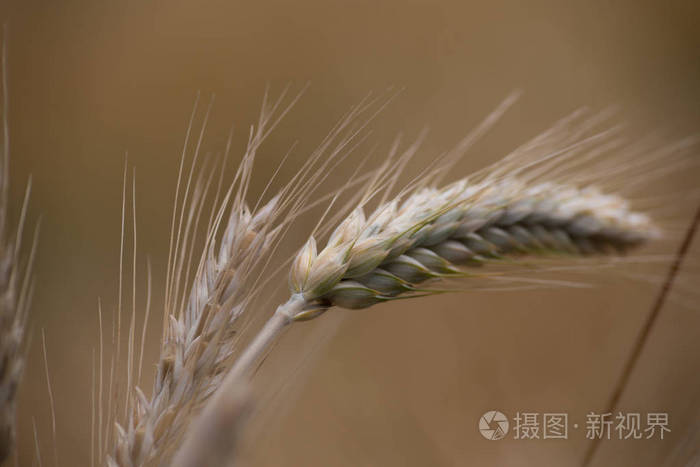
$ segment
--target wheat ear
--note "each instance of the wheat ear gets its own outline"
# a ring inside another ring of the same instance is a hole
[[[30,278],[37,236],[36,235],[25,271],[18,264],[20,243],[18,240],[14,245],[5,238],[4,225],[0,229],[0,465],[9,457],[14,445],[15,435],[15,418],[17,389],[23,373],[24,365],[24,348],[23,344],[26,326],[27,314],[31,293]],[[4,196],[0,203],[0,215],[4,220],[6,203]],[[18,237],[20,239],[22,227],[20,225]],[[27,204],[25,199],[22,218]]]
[[[21,241],[27,209],[31,183],[27,187],[18,225],[15,240],[8,239],[7,231],[9,174],[9,132],[7,119],[8,111],[8,104],[6,70],[6,49],[4,40],[2,48],[2,131],[3,135],[2,154],[0,158],[0,465],[8,458],[15,444],[15,419],[17,390],[24,368],[24,348],[23,344],[31,290],[30,279],[38,231],[36,230],[28,262],[23,269],[20,264]]]
[[[153,391],[150,399],[137,387],[133,387],[127,418],[124,425],[116,424],[116,443],[112,454],[106,459],[109,465],[122,467],[143,465],[152,462],[166,462],[176,447],[194,413],[219,387],[234,354],[241,317],[257,295],[253,293],[269,261],[268,251],[276,247],[278,238],[293,219],[308,206],[306,202],[336,163],[355,150],[355,140],[361,140],[361,130],[365,124],[350,128],[357,119],[375,105],[376,101],[364,102],[348,111],[310,156],[297,175],[268,202],[250,209],[246,202],[256,152],[271,130],[295,103],[301,93],[283,108],[284,93],[270,105],[266,96],[257,126],[250,129],[249,142],[233,182],[209,221],[203,253],[190,287],[186,288],[196,232],[207,191],[212,179],[202,175],[188,201],[192,170],[184,187],[183,199],[190,205],[174,211],[170,261],[167,277],[165,317],[166,323]],[[246,399],[242,396],[228,402],[227,411],[239,416],[246,412]],[[239,394],[245,394],[246,387],[241,385]],[[284,211],[284,221],[277,222]],[[220,200],[217,192],[215,204]]]
[[[223,388],[235,388],[288,324],[314,318],[332,306],[348,308],[364,308],[408,294],[420,294],[419,284],[425,280],[461,276],[460,264],[479,264],[525,253],[587,255],[624,251],[656,236],[657,232],[646,216],[631,211],[620,197],[602,194],[596,190],[546,184],[525,187],[513,180],[504,180],[501,184],[470,186],[464,180],[441,190],[427,189],[413,194],[398,208],[398,200],[384,204],[366,220],[360,209],[353,212],[332,234],[325,248],[319,254],[312,236],[296,257],[290,272],[291,299],[279,307],[238,359],[222,383]],[[218,418],[215,413],[227,405],[228,393],[220,390],[216,398],[207,405],[178,459],[178,467],[196,466],[198,459],[189,453],[203,442],[197,434],[206,433]]]
[[[291,299],[280,306],[237,360],[222,384],[222,388],[235,388],[289,323],[315,318],[330,307],[363,308],[407,294],[420,294],[419,284],[425,280],[464,276],[458,265],[476,265],[524,254],[591,255],[624,251],[656,236],[657,232],[645,215],[629,211],[626,201],[616,196],[604,195],[594,188],[583,189],[547,183],[528,186],[508,178],[495,185],[489,182],[471,185],[464,180],[442,189],[422,189],[407,198],[400,206],[398,198],[384,204],[366,219],[359,207],[332,233],[324,250],[317,252],[315,239],[311,237],[295,258],[290,273]],[[208,404],[184,445],[176,465],[180,467],[196,466],[198,458],[190,454],[205,442],[200,434],[208,432],[218,419],[217,412],[226,407],[229,394],[220,390],[216,398]]]
[[[366,219],[360,208],[336,229],[323,250],[318,253],[312,236],[296,258],[289,276],[292,293],[303,297],[306,311],[292,316],[294,320],[307,319],[331,306],[347,308],[365,308],[403,294],[420,293],[419,284],[427,280],[462,276],[460,265],[477,265],[523,254],[590,255],[623,252],[659,235],[646,215],[630,211],[626,202],[618,196],[604,194],[594,188],[579,189],[571,186],[545,183],[528,186],[515,179],[504,179],[497,183],[488,182],[472,185],[463,180],[440,190],[428,188],[413,194],[399,208],[397,200],[383,205]]]
[[[598,161],[585,171],[580,170],[581,162],[590,162],[615,149],[617,164],[634,159],[627,172],[629,185],[636,185],[647,176],[649,168],[661,157],[659,153],[639,155],[639,148],[621,148],[620,140],[611,140],[615,129],[584,137],[604,119],[605,114],[593,116],[582,123],[576,122],[583,113],[577,112],[561,121],[499,162],[465,179],[438,189],[441,178],[452,168],[477,136],[487,129],[487,124],[480,126],[454,149],[437,160],[434,168],[418,177],[393,200],[385,202],[398,174],[384,178],[392,164],[386,165],[367,185],[355,208],[338,226],[319,253],[313,234],[293,260],[289,277],[291,298],[280,306],[239,356],[215,395],[194,424],[175,458],[176,467],[194,467],[212,445],[203,435],[219,424],[218,413],[229,405],[230,394],[239,388],[264,353],[290,323],[314,318],[332,307],[365,308],[381,302],[436,292],[419,286],[425,281],[471,276],[459,266],[479,266],[491,262],[512,263],[524,255],[554,255],[565,258],[620,253],[656,237],[659,233],[646,215],[631,210],[627,201],[619,195],[607,194],[591,185],[591,181],[605,181],[605,174],[619,172],[619,166],[610,167],[607,160]],[[368,217],[363,213],[370,200],[384,191],[380,204]]]
[[[292,322],[312,319],[333,306],[356,309],[369,307],[378,303],[421,294],[420,284],[427,280],[465,276],[459,265],[478,265],[525,254],[588,255],[623,252],[659,235],[646,215],[630,211],[626,201],[617,196],[604,194],[594,188],[579,189],[572,186],[544,183],[528,186],[513,179],[503,179],[496,183],[488,181],[473,185],[463,180],[441,189],[428,188],[417,191],[400,204],[398,199],[385,203],[366,219],[360,207],[341,223],[331,235],[324,249],[318,252],[314,238],[310,238],[295,258],[289,275],[291,298],[277,310],[243,354],[239,357],[226,379],[232,381],[243,377],[284,327]]]
[[[279,198],[274,198],[254,212],[246,206],[243,196],[254,151],[249,150],[241,166],[239,189],[235,194],[230,189],[208,232],[206,247],[186,303],[180,310],[176,308],[167,315],[168,324],[165,332],[152,395],[149,399],[138,387],[134,388],[134,399],[125,428],[117,425],[117,438],[113,456],[108,457],[108,464],[118,466],[142,465],[168,452],[185,428],[192,411],[197,409],[210,395],[217,386],[233,351],[235,330],[233,326],[245,308],[247,298],[244,290],[239,287],[245,280],[276,234],[270,227],[277,210]],[[194,197],[192,216],[197,216],[203,192]],[[180,281],[180,270],[173,277]],[[226,219],[224,207],[228,207],[229,213]],[[216,233],[223,230],[218,242]],[[171,302],[177,303],[177,296]]]

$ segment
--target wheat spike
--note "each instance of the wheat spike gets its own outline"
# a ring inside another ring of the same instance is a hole
[[[14,446],[15,430],[15,417],[17,389],[21,378],[24,366],[24,357],[23,342],[26,319],[26,308],[18,298],[19,271],[16,266],[16,259],[15,248],[7,242],[2,233],[0,233],[0,286],[0,464],[8,457]],[[4,202],[0,209],[4,210]]]
[[[382,200],[373,213],[365,217],[364,208],[370,199],[383,191],[387,193],[396,180],[395,175],[386,176],[392,164],[388,164],[366,186],[358,204],[331,234],[323,249],[319,251],[313,234],[293,259],[289,275],[290,299],[279,307],[236,360],[215,397],[207,404],[175,459],[178,467],[194,467],[208,443],[198,435],[217,425],[217,413],[226,408],[228,392],[233,392],[289,323],[315,318],[331,307],[366,308],[381,302],[431,293],[418,287],[426,280],[469,276],[460,266],[481,265],[491,262],[510,262],[523,255],[589,256],[622,253],[659,236],[659,232],[647,215],[633,211],[626,199],[614,194],[606,194],[590,182],[600,178],[597,171],[610,170],[602,164],[585,173],[575,170],[581,161],[571,156],[583,154],[585,160],[606,152],[599,147],[612,132],[604,132],[585,139],[581,136],[601,119],[594,117],[572,131],[565,131],[573,116],[523,146],[497,164],[468,178],[437,189],[441,177],[465,151],[473,137],[466,138],[433,169],[389,201]],[[553,181],[541,181],[548,174]]]
[[[197,458],[190,454],[204,441],[196,435],[211,430],[217,420],[216,413],[226,407],[228,388],[234,388],[288,324],[315,318],[330,307],[366,308],[383,301],[396,299],[400,294],[420,292],[416,286],[425,280],[462,275],[459,264],[479,264],[505,257],[530,253],[549,253],[569,255],[605,254],[625,251],[659,235],[647,216],[631,211],[625,201],[618,196],[606,195],[593,188],[582,189],[547,183],[528,186],[511,179],[505,179],[496,185],[488,182],[471,186],[465,179],[442,189],[422,189],[410,196],[400,206],[397,199],[384,204],[366,220],[359,207],[332,233],[324,250],[318,252],[312,236],[295,258],[290,273],[291,299],[277,310],[237,360],[223,382],[217,397],[208,404],[176,459],[178,467],[197,466]]]
[[[14,444],[15,430],[15,412],[17,387],[21,376],[24,364],[22,345],[25,324],[22,310],[18,310],[16,300],[16,278],[17,274],[14,265],[14,255],[13,248],[2,239],[0,246],[0,464],[8,457]]]
[[[348,308],[366,308],[383,301],[395,300],[400,294],[421,292],[417,286],[428,279],[461,276],[460,264],[480,264],[506,257],[531,253],[544,254],[584,255],[623,252],[659,235],[645,214],[633,212],[621,197],[603,194],[595,188],[578,189],[571,186],[546,183],[529,186],[507,177],[496,184],[491,181],[475,184],[463,180],[441,189],[427,188],[416,191],[401,204],[398,199],[383,204],[366,219],[360,207],[352,212],[332,233],[325,247],[318,253],[313,235],[294,259],[289,277],[291,296],[288,302],[280,306],[237,360],[223,382],[217,397],[208,404],[176,459],[178,467],[195,467],[198,458],[192,455],[204,441],[196,434],[210,431],[217,421],[216,412],[226,408],[228,389],[233,389],[288,324],[315,318],[332,306]]]
[[[15,236],[8,239],[7,226],[8,221],[9,153],[8,103],[6,70],[7,70],[5,40],[2,49],[2,154],[0,158],[0,465],[8,458],[14,447],[16,426],[15,416],[17,391],[24,368],[24,341],[28,310],[32,293],[31,275],[38,236],[38,227],[35,231],[34,238],[26,263],[22,265],[21,245],[31,186],[31,179],[27,186]]]
[[[231,205],[220,240],[216,241],[216,233],[221,225],[224,211],[222,207],[209,231],[207,244],[186,304],[181,311],[169,314],[168,328],[165,333],[152,395],[149,399],[138,387],[134,389],[135,398],[125,427],[118,426],[114,454],[108,458],[109,465],[124,466],[142,465],[167,453],[182,433],[191,415],[210,395],[219,384],[234,349],[235,323],[245,308],[247,298],[244,289],[240,287],[274,238],[277,232],[270,229],[279,205],[279,197],[275,197],[255,212],[251,212],[240,195],[231,200],[230,191],[222,206]]]
[[[108,465],[124,467],[166,462],[174,451],[193,415],[221,384],[235,352],[240,320],[252,301],[258,298],[254,292],[269,261],[269,254],[286,227],[305,207],[317,184],[322,182],[333,162],[350,154],[362,127],[349,129],[351,124],[377,102],[365,102],[349,110],[310,156],[297,175],[270,200],[251,209],[246,202],[256,152],[271,130],[294,104],[301,94],[284,107],[280,107],[284,93],[270,106],[265,98],[258,125],[250,130],[248,145],[233,181],[208,223],[204,248],[192,281],[187,275],[195,246],[193,241],[213,172],[208,179],[203,175],[190,187],[191,171],[183,195],[189,207],[173,211],[173,244],[166,288],[165,327],[153,390],[149,398],[137,387],[133,387],[126,421],[115,424],[116,434],[115,446],[107,459]],[[236,406],[245,407],[243,402],[234,401]]]
[[[361,209],[357,210],[335,230],[324,249],[317,253],[313,236],[298,255],[289,274],[292,293],[302,295],[310,311],[299,314],[294,319],[305,319],[328,307],[364,308],[406,293],[421,292],[417,285],[428,280],[462,275],[459,265],[478,265],[508,257],[527,254],[588,255],[623,252],[657,236],[658,232],[646,215],[631,211],[626,201],[617,196],[604,194],[594,187],[580,188],[550,183],[541,183],[530,186],[515,179],[506,178],[497,183],[485,182],[474,184],[461,180],[443,189],[425,188],[411,195],[401,205],[396,199],[381,206],[366,219]]]
[[[263,229],[268,215],[275,205],[274,200],[253,217],[248,210],[233,208],[222,242],[217,252],[213,243],[208,250],[208,259],[196,281],[185,313],[178,317],[172,316],[159,362],[152,396],[149,400],[137,389],[138,399],[126,429],[121,430],[111,464],[121,466],[142,464],[161,454],[165,441],[177,438],[185,427],[192,411],[201,405],[218,385],[233,350],[234,324],[243,309],[245,300],[237,286],[249,272],[253,259],[258,257],[269,244],[270,234]]]

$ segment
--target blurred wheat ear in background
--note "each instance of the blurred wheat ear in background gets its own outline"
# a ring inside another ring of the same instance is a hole
[[[27,310],[30,303],[31,289],[30,278],[36,242],[36,234],[28,261],[20,254],[26,212],[31,184],[28,184],[17,227],[9,227],[8,202],[10,148],[8,125],[8,110],[6,40],[3,36],[1,82],[2,115],[1,120],[2,142],[0,160],[0,464],[9,459],[14,449],[16,430],[16,405],[17,393],[23,373],[25,348],[24,343],[27,324]]]

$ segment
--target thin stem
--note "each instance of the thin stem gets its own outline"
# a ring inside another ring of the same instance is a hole
[[[260,358],[277,339],[296,314],[303,310],[306,303],[301,295],[294,295],[289,301],[279,307],[237,359],[213,397],[206,405],[201,414],[191,426],[182,446],[176,454],[172,466],[176,467],[194,467],[202,465],[217,466],[231,461],[236,434],[245,420],[249,409],[247,377],[251,372]]]
[[[306,303],[301,296],[295,295],[288,302],[283,305],[279,306],[275,312],[270,318],[252,341],[248,345],[237,359],[229,372],[223,382],[222,387],[225,388],[229,382],[237,381],[244,377],[253,367],[259,358],[273,342],[283,329],[292,321],[292,317],[301,310]]]
[[[652,329],[669,294],[685,257],[689,249],[696,231],[700,222],[700,206],[698,206],[681,245],[678,250],[664,282],[655,300],[651,310],[636,340],[632,351],[623,369],[621,376],[607,405],[607,413],[612,413],[616,409],[633,371],[647,342]],[[600,445],[600,438],[595,438],[587,450],[580,467],[586,467],[590,465],[594,458]]]

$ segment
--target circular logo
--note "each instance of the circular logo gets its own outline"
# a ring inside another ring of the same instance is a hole
[[[509,423],[507,417],[502,413],[498,411],[488,411],[479,419],[479,430],[483,437],[489,440],[498,440],[504,438],[509,429]]]

